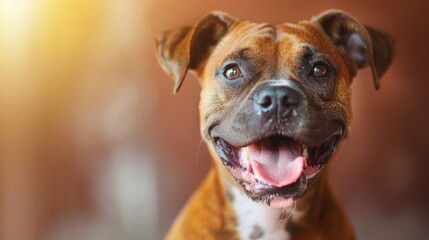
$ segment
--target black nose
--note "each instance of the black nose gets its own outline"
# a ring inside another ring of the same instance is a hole
[[[256,92],[253,98],[253,102],[256,112],[265,115],[269,115],[278,114],[279,117],[284,118],[289,117],[300,104],[301,100],[299,93],[295,90],[289,87],[283,86],[277,86],[275,87],[267,87],[260,90]]]

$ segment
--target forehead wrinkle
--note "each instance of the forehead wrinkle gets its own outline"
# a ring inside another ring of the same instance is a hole
[[[284,23],[276,26],[278,32],[276,41],[281,41],[285,39],[285,38],[289,38],[291,41],[296,42],[296,43],[301,42],[306,39],[306,28],[303,26],[299,24],[288,23]]]
[[[288,34],[287,36],[293,35],[298,42],[304,42],[315,47],[317,49],[321,50],[328,51],[333,48],[329,47],[330,42],[320,33],[319,29],[310,22],[306,21],[302,21],[296,24],[287,23],[277,26],[284,34]]]
[[[284,24],[280,24],[279,26],[283,26],[288,28],[291,29],[300,30],[304,30],[304,27],[302,25],[294,23],[282,23]]]
[[[275,26],[273,25],[264,23],[259,25],[256,30],[258,31],[258,35],[262,37],[266,37],[270,38],[274,40],[277,38],[277,30]]]
[[[237,41],[233,44],[238,44],[247,42],[248,40],[252,40],[252,41],[257,37],[256,39],[261,39],[266,38],[274,40],[276,39],[277,31],[275,26],[266,23],[262,23],[260,24],[244,22],[245,23],[247,23],[247,25],[242,26],[239,24],[236,28],[240,29],[238,30],[240,31],[235,32],[234,37]]]
[[[238,30],[232,35],[228,35],[221,43],[218,50],[223,50],[220,52],[225,52],[232,51],[221,58],[222,62],[228,59],[232,60],[237,59],[249,60],[247,56],[256,55],[260,56],[269,54],[269,52],[275,55],[275,50],[268,51],[273,44],[275,40],[277,33],[275,26],[268,24],[263,23],[261,24],[251,23],[245,22],[249,24],[243,25],[239,24],[234,28]]]
[[[255,23],[245,22],[240,22],[234,27],[234,31],[227,35],[219,42],[214,51],[211,55],[215,56],[224,52],[228,52],[238,47],[242,49],[250,48],[253,44],[253,42],[248,40],[253,40],[255,35],[257,35],[255,32],[255,27],[259,25]],[[222,58],[224,59],[233,57],[237,57],[237,52],[241,50],[235,50],[235,51]],[[250,35],[253,38],[249,38]]]
[[[234,60],[241,59],[246,60],[248,55],[248,52],[250,52],[250,48],[246,47],[239,49],[231,53],[230,53],[223,58],[226,59],[230,59]]]

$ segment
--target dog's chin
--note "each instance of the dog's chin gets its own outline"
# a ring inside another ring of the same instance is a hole
[[[343,131],[341,129],[331,135],[319,146],[310,147],[304,143],[286,136],[280,135],[275,135],[258,139],[244,146],[234,146],[221,137],[217,136],[212,138],[213,143],[216,151],[223,164],[246,193],[252,200],[266,204],[273,207],[289,207],[295,200],[303,195],[311,181],[316,178],[322,171],[335,152],[341,140]]]

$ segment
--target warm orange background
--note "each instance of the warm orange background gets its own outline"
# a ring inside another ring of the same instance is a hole
[[[206,173],[211,161],[199,134],[197,106],[200,88],[193,76],[188,76],[177,96],[172,96],[173,84],[155,62],[151,39],[164,30],[194,23],[201,16],[210,10],[223,10],[244,20],[275,23],[307,19],[329,8],[346,10],[365,23],[389,33],[397,40],[396,59],[382,80],[380,92],[374,91],[368,69],[360,72],[353,84],[354,121],[351,136],[343,145],[339,158],[333,164],[331,181],[350,215],[359,239],[426,239],[429,235],[428,178],[429,158],[429,65],[429,1],[389,1],[385,0],[335,1],[283,0],[247,1],[107,0],[58,1],[54,0],[0,0],[0,240],[51,239],[160,239],[166,232],[174,217]]]

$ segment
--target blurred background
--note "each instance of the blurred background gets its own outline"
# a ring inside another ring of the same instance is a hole
[[[429,193],[428,189],[429,147],[428,77],[429,1],[345,0],[312,1],[306,0],[231,1],[123,0],[0,0],[0,240],[65,239],[162,239],[177,213],[208,171],[211,161],[199,133],[198,107],[199,87],[193,75],[188,75],[178,95],[173,95],[173,83],[162,71],[156,62],[152,46],[153,37],[165,30],[193,24],[203,15],[212,10],[223,10],[244,20],[273,23],[292,22],[310,18],[329,8],[343,9],[367,24],[391,34],[397,41],[396,56],[391,67],[381,81],[381,91],[374,90],[369,70],[362,70],[353,82],[353,127],[349,139],[344,143],[339,156],[333,163],[330,180],[351,218],[359,239],[426,239],[429,234]]]

